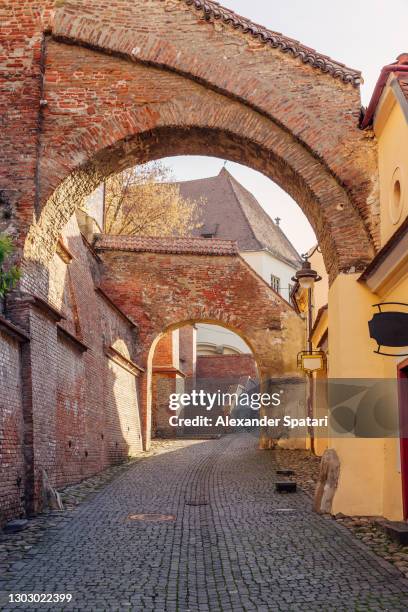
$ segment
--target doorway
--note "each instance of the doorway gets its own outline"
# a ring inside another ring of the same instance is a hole
[[[400,430],[400,443],[401,467],[402,493],[404,520],[408,520],[408,360],[404,360],[398,367],[398,394],[399,408]]]

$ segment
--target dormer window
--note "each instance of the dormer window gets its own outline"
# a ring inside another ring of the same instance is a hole
[[[201,237],[210,239],[215,237],[217,233],[218,228],[218,224],[206,224],[204,225],[203,225],[200,233]]]

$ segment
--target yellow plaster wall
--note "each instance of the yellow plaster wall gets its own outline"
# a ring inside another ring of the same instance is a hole
[[[396,506],[402,509],[402,492],[400,466],[400,439],[386,440],[384,452],[385,452],[384,481],[384,515],[395,520],[400,520],[402,517],[401,512],[395,510]],[[408,303],[408,278],[404,278],[400,283],[395,286],[386,294],[382,294],[381,300],[392,302],[403,302]],[[383,357],[384,376],[387,378],[396,378],[398,363],[404,360],[406,357]],[[398,402],[397,393],[394,401]],[[396,496],[397,500],[392,499]]]
[[[328,303],[328,278],[322,254],[316,250],[310,258],[311,267],[318,272],[322,280],[314,284],[312,300],[312,311],[313,321],[315,321],[320,308]],[[322,381],[327,380],[327,372],[323,371],[315,374],[313,412],[314,418],[321,418],[327,416],[327,402],[321,393],[316,393],[317,388],[322,389]],[[322,456],[324,452],[328,447],[328,440],[326,436],[323,437],[323,428],[315,429],[314,447],[314,451],[317,456]],[[327,310],[323,314],[312,338],[313,348],[317,350],[317,345],[327,328]],[[299,289],[297,294],[298,298],[298,306],[303,313],[307,314],[307,291]],[[306,436],[306,448],[311,451],[311,441],[310,436]],[[307,344],[307,327],[305,322],[305,335],[304,348]],[[320,381],[316,387],[316,380]]]
[[[399,358],[380,356],[374,353],[376,345],[369,337],[367,324],[374,312],[372,305],[381,301],[408,302],[408,269],[407,276],[400,275],[401,280],[392,289],[387,282],[387,288],[379,295],[374,294],[363,284],[357,281],[358,275],[339,275],[329,290],[329,378],[396,378]],[[403,519],[399,447],[399,439],[351,439],[334,437],[329,440],[330,446],[336,449],[341,463],[340,479],[333,506],[333,513],[341,512],[353,515],[380,515],[393,520]],[[378,109],[374,127],[378,142],[380,193],[381,246],[387,242],[408,215],[408,124],[401,108],[389,87],[385,92]],[[398,219],[392,210],[395,179],[400,180],[401,192],[401,209]],[[397,392],[394,400],[397,406]]]
[[[388,240],[408,215],[408,125],[400,105],[395,103],[385,123],[380,125],[380,116],[377,120],[377,128],[379,164],[381,213],[381,241],[382,245]],[[390,200],[393,194],[393,180],[394,172],[399,167],[399,178],[402,189],[402,212],[397,223],[392,222],[389,210]]]
[[[328,416],[327,389],[327,369],[316,372],[314,376],[314,388],[313,417],[319,419]],[[313,349],[318,349],[323,336],[328,329],[328,312],[326,309],[322,315],[312,337]],[[328,447],[327,428],[316,428],[315,433],[314,448],[316,456],[322,456],[324,452]],[[324,341],[322,348],[326,353],[327,363],[329,358],[327,348],[327,340]],[[325,299],[327,304],[328,296],[326,295]]]
[[[374,126],[378,142],[380,189],[380,205],[381,246],[385,244],[403,222],[408,215],[408,123],[401,107],[392,92],[389,88],[384,94],[382,104],[379,108]],[[402,493],[400,467],[399,439],[384,440],[383,516],[399,521],[402,517]],[[377,301],[385,301],[408,302],[408,268],[406,276],[400,275],[401,280],[393,286],[387,282],[387,289],[379,295]],[[390,215],[390,208],[392,204],[395,177],[400,181],[401,189],[401,211],[398,221]],[[403,358],[382,357],[383,376],[387,378],[396,378],[398,362]],[[395,401],[398,401],[396,393]]]
[[[316,270],[323,279],[315,284],[313,290],[313,320],[315,320],[320,308],[328,303],[328,296],[329,286],[328,277],[325,266],[322,253],[316,251],[310,258],[312,269]]]
[[[397,463],[398,451],[398,441],[394,439],[357,439],[332,437],[329,441],[330,447],[335,448],[339,456],[341,465],[339,485],[335,497],[332,511],[352,515],[378,515],[399,521],[402,517],[401,482]],[[340,274],[329,290],[329,351],[330,355],[329,378],[381,378],[385,376],[395,376],[395,361],[393,369],[387,359],[374,353],[377,344],[369,338],[367,323],[373,316],[372,304],[378,301],[378,296],[373,295],[365,286],[357,281],[359,275],[355,274],[348,275]]]

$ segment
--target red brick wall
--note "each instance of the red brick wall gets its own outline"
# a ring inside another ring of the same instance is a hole
[[[14,341],[1,336],[0,346],[1,360],[0,374],[6,382],[0,385],[0,464],[3,471],[0,488],[0,523],[22,511],[22,505],[16,483],[17,476],[22,475],[21,492],[26,495],[27,510],[39,510],[41,506],[42,469],[46,470],[52,484],[59,488],[92,475],[142,449],[138,380],[126,364],[135,356],[136,336],[135,327],[95,290],[98,274],[97,261],[80,236],[75,216],[64,229],[63,238],[72,256],[71,262],[66,264],[56,252],[48,267],[49,301],[64,317],[59,323],[50,311],[40,308],[24,298],[10,304],[9,316],[30,334],[31,340],[22,347],[24,387],[20,388],[20,373],[19,348]],[[106,355],[111,345],[125,358],[124,365]],[[23,414],[27,456],[25,466],[22,457]],[[58,332],[59,325],[79,339],[79,343]],[[89,349],[82,352],[83,344]]]
[[[0,331],[0,525],[8,519],[24,514],[24,505],[23,501],[25,472],[24,468],[23,445],[23,414],[22,399],[20,346],[18,342],[7,334]]]
[[[114,5],[104,2],[81,0],[60,3],[54,20],[52,1],[6,0],[2,9],[1,42],[6,51],[0,74],[5,77],[1,83],[0,114],[4,118],[0,139],[0,171],[4,178],[1,195],[7,215],[0,221],[25,237],[33,218],[33,207],[39,212],[56,189],[62,185],[31,232],[25,253],[35,260],[50,256],[57,236],[84,195],[88,195],[106,173],[143,159],[183,153],[209,153],[247,164],[271,177],[298,201],[315,228],[331,278],[354,265],[361,267],[372,255],[371,239],[377,237],[378,213],[376,144],[371,134],[357,129],[361,102],[358,88],[340,78],[346,69],[320,56],[313,66],[267,42],[215,17],[209,12],[205,21],[201,5],[171,0],[122,0]],[[26,275],[26,285],[43,283],[42,290],[47,291],[46,281],[37,269],[35,275]],[[309,49],[306,53],[311,62],[314,55]],[[61,38],[70,40],[71,45],[61,43]]]
[[[125,459],[129,454],[141,449],[141,438],[137,383],[135,376],[106,355],[106,348],[112,345],[128,358],[133,358],[135,350],[135,335],[130,325],[94,290],[98,272],[95,259],[80,236],[74,216],[63,231],[64,241],[73,257],[71,263],[62,265],[65,270],[64,274],[59,256],[55,255],[49,269],[55,270],[50,275],[50,294],[61,303],[66,319],[62,325],[78,335],[90,349],[82,353],[61,337],[58,343],[58,353],[57,426],[56,430],[58,471],[57,482],[59,486],[81,479],[99,471],[108,465]]]
[[[197,358],[197,379],[233,379],[238,381],[239,378],[249,376],[256,381],[258,376],[257,372],[256,363],[252,354],[242,354],[240,355],[199,355]]]
[[[338,186],[344,186],[364,218],[374,231],[372,215],[378,213],[378,201],[373,201],[372,196],[376,189],[376,166],[375,147],[358,128],[361,101],[358,88],[334,78],[330,71],[341,77],[344,67],[337,66],[326,57],[317,57],[312,68],[314,52],[304,48],[308,61],[304,63],[290,53],[294,41],[287,42],[286,54],[284,42],[273,47],[263,43],[261,37],[243,33],[244,26],[235,28],[232,20],[227,24],[213,14],[206,3],[166,0],[125,1],[108,10],[105,3],[94,2],[90,7],[87,0],[77,0],[63,6],[57,13],[54,25],[55,34],[100,50],[122,54],[131,59],[166,67],[176,74],[188,75],[192,80],[210,84],[211,88],[227,94],[219,103],[222,111],[224,130],[229,122],[226,97],[244,100],[248,107],[258,109],[276,125],[263,126],[270,138],[277,125],[284,126],[280,136],[288,148],[281,158],[287,173],[282,172],[277,182],[289,188],[295,177],[288,178],[287,172],[293,165],[295,156],[299,153],[310,170],[313,156],[315,167],[305,182],[320,178],[310,189],[315,192],[322,187],[321,181],[328,167]],[[191,105],[191,93],[182,82],[172,90],[177,92],[177,106],[184,104],[179,92],[184,91],[190,103],[178,118],[175,104],[169,114],[173,125],[195,125],[201,110],[206,114],[205,128],[216,124],[218,112],[216,99]],[[342,197],[331,184],[331,197],[320,197],[321,223],[328,212],[323,202],[331,199],[330,213],[324,222],[343,229],[343,245],[357,229],[352,208],[344,202],[348,212],[339,208]],[[155,128],[161,122],[166,112],[159,105],[163,88],[156,83],[160,75],[155,71],[154,106],[148,114]],[[238,134],[247,131],[250,139],[250,119],[236,116],[232,131]],[[305,144],[312,154],[307,162],[294,140]],[[144,110],[149,96],[138,91]],[[294,190],[301,201],[304,188],[298,184]],[[321,225],[316,218],[317,234],[321,232]],[[353,252],[359,245],[349,243]],[[294,138],[286,138],[284,133],[292,134]],[[105,30],[107,19],[110,31]],[[271,148],[277,146],[277,137]],[[351,148],[355,154],[350,158]],[[81,13],[86,6],[86,15]]]
[[[105,436],[105,454],[104,461],[105,465],[123,461],[128,455],[132,455],[142,450],[142,442],[141,421],[139,407],[139,399],[138,382],[136,378],[122,367],[110,360],[105,360],[105,381],[104,392],[106,411],[106,418],[104,426]],[[101,432],[97,432],[97,437],[101,437]]]
[[[196,329],[192,326],[187,325],[179,328],[180,348],[180,367],[186,376],[191,379],[194,379],[196,372]]]
[[[295,114],[287,132],[270,120],[232,99],[173,73],[156,71],[144,65],[134,65],[84,49],[80,49],[51,41],[47,48],[45,95],[49,103],[43,110],[43,144],[48,156],[41,161],[41,200],[43,205],[61,183],[60,189],[48,204],[40,221],[42,246],[32,248],[51,248],[53,238],[62,226],[54,224],[56,217],[63,225],[80,199],[96,187],[103,174],[142,160],[176,154],[206,153],[246,164],[267,174],[297,200],[315,229],[325,257],[325,263],[333,279],[338,271],[369,260],[372,252],[363,221],[352,205],[343,184],[352,185],[353,181],[370,180],[375,175],[355,177],[356,165],[349,166],[343,156],[344,146],[333,155],[342,181],[335,181],[333,171],[315,159],[324,160],[334,153],[330,150],[320,151],[323,142],[335,148],[334,139],[322,138],[322,130],[342,130],[342,141],[353,138],[349,148],[357,147],[355,161],[364,155],[364,164],[372,164],[373,160],[367,140],[362,140],[357,126],[359,107],[356,103],[356,93],[352,86],[341,86],[330,76],[313,73],[313,83],[319,91],[317,98],[322,106],[318,117],[309,117],[314,130],[310,149],[290,133],[299,122],[298,105],[294,101],[279,120]],[[91,160],[97,151],[98,160],[87,168],[77,168],[77,159]],[[70,178],[62,184],[68,169],[80,171],[77,182]],[[311,81],[310,67],[305,67],[306,72],[298,76],[303,85]],[[330,124],[332,110],[333,100],[337,102],[335,122]],[[112,108],[117,102],[120,93],[120,105],[112,121]],[[356,197],[365,200],[360,191],[367,191],[359,182]],[[347,110],[347,118],[341,123],[342,103]],[[133,143],[129,146],[129,125],[138,126],[132,129]],[[82,127],[81,136],[76,134],[79,115]],[[354,112],[355,124],[351,129],[350,118]],[[137,132],[144,133],[142,140],[137,140]],[[173,100],[175,91],[184,93]],[[285,102],[279,99],[274,109]],[[282,91],[288,91],[286,81]]]
[[[172,393],[183,393],[185,389],[184,379],[174,374],[153,373],[152,380],[152,438],[159,437],[172,437],[175,435],[177,428],[170,425],[169,418],[176,413],[169,408],[169,398]]]
[[[154,352],[153,361],[153,367],[158,366],[171,366],[178,367],[178,364],[173,363],[173,335],[171,331],[164,334],[157,344]]]
[[[102,285],[108,293],[114,294],[117,302],[126,313],[139,322],[139,336],[138,351],[141,365],[145,366],[152,343],[166,329],[186,321],[220,323],[243,337],[253,349],[257,360],[263,369],[272,375],[281,372],[287,375],[297,372],[296,349],[301,344],[302,322],[293,309],[264,282],[239,255],[168,254],[147,252],[133,252],[130,245],[132,240],[119,237],[97,242],[98,253],[103,262]]]
[[[36,162],[39,143],[38,136],[40,101],[42,90],[42,62],[44,37],[43,32],[49,28],[52,19],[54,0],[41,0],[34,5],[31,0],[3,0],[1,4],[0,37],[1,60],[0,65],[0,114],[2,121],[0,155],[0,174],[2,181],[0,196],[0,231],[6,226],[14,233],[23,232],[22,239],[27,227],[32,221],[36,198]]]

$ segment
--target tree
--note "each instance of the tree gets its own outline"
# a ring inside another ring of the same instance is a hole
[[[10,257],[14,250],[12,239],[8,236],[4,234],[0,234],[0,299],[3,300],[9,291],[11,291],[21,277],[21,270],[16,266],[9,266],[7,270],[5,267],[5,263],[8,257]]]
[[[182,197],[179,186],[175,183],[167,182],[172,178],[169,169],[160,162],[152,162],[123,172],[110,177],[105,183],[105,217],[104,230],[106,234],[123,235],[164,236],[181,236],[189,235],[193,229],[201,225],[198,221],[198,203]]]

